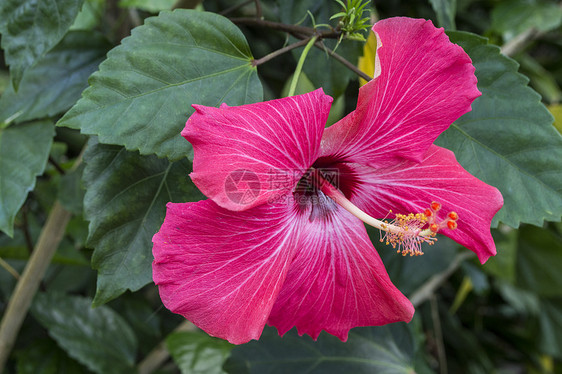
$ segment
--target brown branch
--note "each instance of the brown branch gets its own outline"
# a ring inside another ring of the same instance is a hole
[[[320,42],[319,42],[314,45],[318,48],[328,53],[328,55],[336,60],[342,64],[347,68],[352,71],[360,77],[367,81],[373,80],[372,78],[350,62],[342,56],[333,51]]]
[[[336,30],[324,31],[319,32],[313,28],[309,27],[281,23],[264,20],[256,18],[244,17],[240,18],[232,18],[229,20],[238,25],[244,25],[267,28],[275,30],[287,32],[297,37],[301,38],[310,37],[314,35],[317,35],[319,39],[331,39],[340,37],[340,32]]]
[[[287,32],[296,37],[304,41],[308,41],[312,37],[316,35],[319,40],[314,46],[328,53],[328,55],[365,80],[369,82],[372,78],[358,68],[342,56],[331,50],[322,43],[321,39],[331,39],[340,37],[341,32],[336,29],[329,31],[325,31],[319,32],[313,28],[296,25],[292,25],[268,21],[255,18],[233,18],[229,19],[235,24],[262,27]],[[261,59],[254,61],[253,65],[256,66],[273,58],[283,53],[287,52],[287,50],[282,49],[272,53],[270,58],[265,59],[268,55]],[[290,47],[295,48],[305,44],[298,44],[296,43],[284,48]]]
[[[262,19],[262,11],[261,4],[260,0],[254,0],[255,2],[256,12],[256,16],[258,19]]]
[[[65,175],[66,172],[65,171],[50,155],[48,158],[49,163],[56,169],[59,174],[64,175]]]
[[[253,60],[252,62],[252,66],[257,66],[266,62],[274,58],[291,50],[305,45],[309,42],[311,38],[307,38],[297,42],[289,45],[285,47],[275,51],[259,59]]]
[[[243,7],[255,1],[256,0],[247,0],[243,2],[232,6],[218,13],[221,15],[225,16],[237,10],[238,9]]]
[[[177,0],[175,4],[173,5],[172,10],[180,8],[189,9],[194,9],[203,1],[201,0]]]

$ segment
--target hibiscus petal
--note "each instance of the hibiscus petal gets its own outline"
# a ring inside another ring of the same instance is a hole
[[[394,163],[397,157],[420,161],[433,141],[460,116],[471,110],[471,104],[480,94],[471,60],[461,47],[450,42],[442,29],[436,29],[430,21],[406,18],[391,18],[377,22],[373,27],[378,43],[375,66],[375,78],[360,89],[357,109],[325,131],[322,141],[322,155],[378,167]]]
[[[182,134],[193,145],[194,153],[192,180],[205,195],[224,208],[237,211],[245,210],[275,199],[290,192],[304,173],[318,156],[320,141],[330,109],[332,98],[324,94],[321,88],[310,93],[271,101],[234,107],[223,106],[216,108],[194,105],[196,111],[188,120]]]
[[[305,333],[316,339],[323,329],[345,341],[351,328],[359,326],[381,325],[399,321],[410,321],[414,312],[412,304],[391,282],[380,258],[369,238],[362,222],[343,209],[339,208],[327,217],[302,222],[303,235],[299,243],[294,261],[290,268],[284,285],[273,308],[268,323],[278,328],[280,335],[296,326],[300,335]]]
[[[233,212],[220,207],[210,200],[195,203],[169,204],[165,220],[160,231],[153,238],[154,247],[153,278],[157,285],[164,305],[173,312],[180,314],[211,335],[225,339],[236,345],[259,338],[280,289],[293,256],[296,238],[293,211],[286,205],[267,204],[245,212]]]
[[[497,189],[481,181],[469,173],[457,162],[452,151],[433,145],[428,151],[420,164],[406,160],[392,167],[378,169],[352,164],[347,165],[352,171],[348,176],[342,174],[342,178],[355,178],[355,191],[350,200],[369,215],[380,218],[388,215],[389,211],[402,214],[424,212],[433,200],[442,204],[442,210],[438,212],[441,219],[450,211],[456,211],[459,216],[457,230],[442,229],[439,233],[447,236],[476,253],[481,263],[485,263],[489,257],[497,253],[490,229],[492,218],[503,205],[503,198]]]

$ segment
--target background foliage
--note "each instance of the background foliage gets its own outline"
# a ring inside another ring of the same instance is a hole
[[[261,340],[236,347],[206,335],[163,308],[151,278],[151,238],[163,221],[166,202],[197,201],[203,197],[190,181],[192,149],[179,133],[193,109],[190,104],[237,105],[285,96],[303,46],[271,58],[268,54],[312,35],[314,25],[327,34],[322,43],[356,67],[365,42],[339,38],[323,23],[336,27],[341,6],[333,0],[274,1],[120,0],[4,0],[0,2],[1,63],[0,74],[0,314],[5,315],[0,333],[0,358],[7,351],[5,373],[347,373],[562,373],[562,136],[562,5],[552,0],[449,0],[369,2],[372,20],[394,16],[424,17],[445,28],[451,40],[463,47],[473,60],[482,96],[473,103],[473,111],[462,117],[438,139],[438,144],[454,151],[460,163],[474,175],[501,190],[506,203],[492,224],[499,255],[481,267],[472,254],[445,238],[419,258],[404,258],[377,244],[392,281],[411,299],[417,309],[413,323],[352,329],[347,344],[325,333],[315,342],[292,331],[281,339],[273,328],[266,328]],[[312,48],[295,91],[302,93],[321,87],[335,98],[331,123],[355,108],[359,83],[357,74],[319,48]],[[53,256],[35,276],[39,289],[29,306],[15,312],[26,317],[11,348],[3,347],[9,300],[24,294],[15,285],[28,280],[24,267],[34,264],[48,239],[56,239]],[[63,211],[60,238],[42,227]],[[360,66],[368,65],[372,55],[366,54]]]

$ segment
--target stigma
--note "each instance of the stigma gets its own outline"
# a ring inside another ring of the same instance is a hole
[[[431,246],[437,241],[436,234],[444,229],[455,230],[458,226],[457,222],[459,218],[458,214],[453,211],[448,212],[445,217],[441,218],[441,203],[433,201],[425,211],[421,213],[395,214],[394,219],[388,221],[385,217],[382,221],[367,214],[347,199],[343,193],[323,178],[321,172],[317,170],[313,170],[312,174],[313,182],[324,194],[333,200],[344,209],[365,223],[380,230],[380,241],[392,246],[396,251],[404,256],[418,256],[423,254],[422,244],[426,243]],[[388,213],[392,214],[392,210]]]

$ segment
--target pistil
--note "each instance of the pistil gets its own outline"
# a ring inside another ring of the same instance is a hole
[[[441,204],[437,202],[432,202],[429,208],[423,213],[396,214],[394,219],[390,222],[374,218],[363,211],[349,200],[345,196],[340,190],[327,181],[319,170],[313,169],[311,172],[312,180],[317,188],[343,208],[356,217],[365,223],[380,230],[381,232],[381,241],[393,246],[398,252],[404,255],[419,255],[423,254],[421,247],[422,242],[431,245],[437,240],[435,237],[437,232],[445,228],[452,230],[457,228],[458,213],[453,212],[449,212],[446,220],[439,220],[437,212],[441,209]]]

